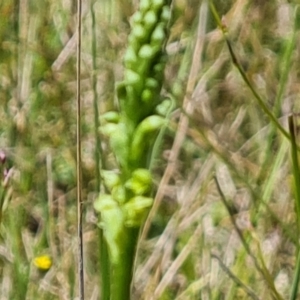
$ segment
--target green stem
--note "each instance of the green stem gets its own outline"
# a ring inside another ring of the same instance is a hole
[[[300,275],[300,251],[298,250],[297,256],[297,260],[295,274],[293,279],[291,295],[290,296],[290,300],[296,300],[297,298],[298,290]]]
[[[296,139],[294,125],[293,115],[290,115],[288,119],[289,127],[291,138],[291,151],[292,161],[293,173],[295,184],[295,195],[296,209],[297,223],[297,227],[298,231],[297,234],[299,237],[300,223],[300,185],[299,187],[300,179],[300,174],[297,149]]]
[[[111,285],[110,278],[110,264],[108,250],[107,245],[104,238],[102,229],[99,229],[100,252],[100,256],[101,282],[101,299],[104,300],[109,300],[110,298],[110,283]]]
[[[300,220],[300,184],[299,186],[300,180],[300,174],[297,149],[296,143],[295,128],[294,124],[293,115],[291,115],[288,119],[289,127],[291,138],[291,151],[293,171],[294,178],[295,184],[295,194],[297,225],[297,236],[299,236]],[[297,262],[292,285],[290,300],[292,300],[297,299],[298,290],[299,286],[300,270],[300,256],[299,245],[297,248]]]
[[[134,262],[135,258],[135,252],[138,238],[138,234],[139,230],[135,228],[128,228],[124,234],[126,237],[126,243],[123,244],[122,254],[122,258],[119,262],[112,266],[112,279],[113,277],[111,288],[111,300],[118,300],[131,299],[130,295],[131,293],[131,283],[133,275]]]
[[[100,137],[98,133],[98,129],[100,125],[99,118],[98,98],[97,87],[97,82],[96,71],[97,67],[96,63],[97,51],[96,24],[96,18],[94,8],[94,1],[90,7],[92,23],[92,42],[91,46],[92,56],[92,60],[93,72],[92,77],[93,99],[94,121],[94,133],[96,145],[95,150],[95,161],[96,165],[95,170],[96,191],[100,193],[101,176],[100,172],[101,168],[101,161],[103,158]],[[101,273],[101,300],[110,300],[110,264],[108,250],[103,234],[103,230],[100,228],[98,232],[100,245],[99,250],[100,263]]]

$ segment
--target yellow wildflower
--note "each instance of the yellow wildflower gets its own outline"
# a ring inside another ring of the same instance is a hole
[[[49,270],[52,265],[52,259],[47,255],[42,255],[34,258],[33,262],[36,267],[41,270],[45,270],[43,271]]]

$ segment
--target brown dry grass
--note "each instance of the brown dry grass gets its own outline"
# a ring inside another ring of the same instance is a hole
[[[293,181],[289,156],[289,144],[272,126],[257,104],[251,92],[233,65],[221,31],[217,28],[206,2],[179,0],[174,2],[174,18],[168,48],[168,61],[164,91],[173,94],[177,109],[172,113],[171,125],[166,134],[162,154],[157,160],[155,169],[157,186],[156,202],[140,243],[133,290],[136,299],[288,299],[294,272],[296,247],[298,242],[294,208]],[[4,0],[0,4],[0,145],[7,155],[7,161],[1,168],[12,169],[9,185],[3,188],[5,198],[0,234],[0,299],[75,299],[77,293],[76,256],[75,147],[75,15],[76,9],[70,1],[12,1]],[[285,49],[291,39],[295,1],[215,1],[239,60],[252,84],[285,127],[288,113],[298,112],[299,76],[299,42],[297,38],[291,54],[286,58]],[[96,73],[98,98],[101,113],[118,106],[114,94],[114,83],[122,78],[122,59],[129,30],[128,19],[137,6],[137,0],[125,6],[120,0],[94,2],[97,24],[97,68],[93,71],[91,46],[92,28],[89,4],[84,3],[83,30],[83,57],[82,92],[84,115],[83,133],[84,213],[84,232],[86,299],[100,299],[98,234],[92,203],[96,197],[94,153],[95,149],[92,75]],[[52,256],[53,265],[47,273],[39,272],[31,261],[41,253]],[[102,140],[103,153],[108,168],[112,164],[106,143]],[[216,178],[230,208],[229,213],[223,203],[214,178]],[[249,248],[246,252],[236,228],[238,228]],[[287,79],[283,82],[284,67],[289,69]],[[284,86],[281,99],[275,98]],[[296,38],[300,30],[296,25]],[[286,64],[290,57],[291,65]]]

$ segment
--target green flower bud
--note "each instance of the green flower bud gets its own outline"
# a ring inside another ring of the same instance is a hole
[[[166,5],[165,7],[164,5],[161,15],[161,20],[167,23],[170,19],[171,17],[171,13],[170,9],[168,5]]]
[[[146,154],[147,154],[147,150],[150,146],[158,131],[163,125],[166,122],[164,118],[161,117],[156,115],[152,115],[144,119],[138,126],[135,132],[134,131],[133,140],[131,145],[130,158],[134,161],[140,161],[142,157]]]
[[[103,194],[98,197],[98,198],[94,203],[94,207],[96,211],[101,213],[101,222],[97,225],[102,228],[104,233],[104,236],[107,242],[111,258],[112,263],[117,263],[121,258],[121,247],[124,242],[122,239],[122,233],[124,230],[124,214],[122,210],[116,201],[114,201],[111,195]]]
[[[125,215],[125,225],[129,227],[140,227],[145,217],[153,203],[153,198],[141,196],[136,196],[129,200],[123,207]]]
[[[165,0],[152,0],[152,1],[151,5],[152,4],[151,8],[155,10],[157,10],[161,9],[161,8],[164,4]]]
[[[144,12],[145,12],[150,9],[151,1],[149,0],[141,0],[140,3],[140,10]]]
[[[153,78],[147,78],[145,82],[145,86],[148,88],[152,89],[156,89],[159,88],[159,84],[157,80]]]
[[[151,36],[151,45],[156,46],[161,45],[165,39],[166,35],[165,34],[165,27],[163,23],[161,23],[157,26],[156,27]]]
[[[117,129],[118,127],[118,125],[114,123],[109,123],[102,125],[100,128],[100,132],[106,136],[110,137]]]
[[[102,170],[101,173],[105,185],[110,191],[115,187],[119,185],[121,181],[120,176],[114,171],[106,170]]]
[[[152,177],[150,172],[146,169],[137,169],[132,173],[132,177],[128,180],[126,181],[125,186],[125,187],[131,191],[136,195],[144,195],[150,192],[152,184]]]
[[[123,204],[125,202],[126,198],[126,193],[125,188],[121,185],[117,185],[119,186],[115,186],[112,190],[112,195],[113,199],[119,203],[119,204]]]
[[[124,58],[125,66],[128,67],[132,68],[133,64],[137,63],[137,56],[135,51],[132,47],[128,46],[128,47],[125,54]]]
[[[169,113],[170,109],[172,106],[172,101],[170,99],[166,99],[160,103],[156,108],[156,112],[160,115],[165,117]]]
[[[132,97],[133,102],[135,99],[136,101],[135,95],[139,95],[142,91],[144,86],[143,81],[143,77],[139,74],[136,72],[129,69],[126,69],[125,72],[125,79],[124,77],[125,83],[126,95],[127,97],[125,98]],[[142,65],[138,67],[141,68]],[[138,71],[140,70],[135,70]]]
[[[148,44],[146,44],[142,46],[138,54],[139,57],[141,58],[145,58],[150,59],[154,57],[158,52],[159,51],[159,47],[154,47]]]
[[[142,25],[138,24],[136,25],[132,28],[132,30],[131,35],[139,41],[141,42],[142,41],[146,40],[148,35],[148,31],[146,31],[144,27]]]
[[[110,139],[110,145],[117,160],[119,164],[123,167],[127,168],[128,158],[128,145],[129,141],[128,140],[128,136],[125,124],[121,123],[120,123],[116,126],[118,126],[117,130],[111,134]]]
[[[153,99],[154,95],[153,91],[150,90],[150,89],[147,89],[143,90],[141,97],[141,100],[145,103],[151,103],[151,102]]]
[[[109,111],[101,115],[100,120],[102,122],[117,123],[119,122],[119,117],[120,119],[119,113],[115,111]]]
[[[150,134],[161,128],[161,126],[165,123],[165,119],[161,117],[156,115],[152,115],[144,119],[139,125],[136,130],[133,138],[138,140],[141,138],[145,140],[147,140],[148,139],[144,139],[150,132]]]
[[[144,21],[143,19],[146,28],[148,29],[146,30],[152,30],[152,29],[157,22],[157,16],[155,12],[153,11],[149,11],[145,14]]]
[[[133,23],[133,27],[134,26],[142,22],[143,20],[143,16],[141,12],[139,11],[138,11],[132,16],[131,21]]]
[[[126,87],[127,95],[132,92],[127,88],[131,85],[134,91],[132,94],[139,94],[142,92],[143,88],[143,78],[137,73],[129,69],[128,68],[125,72],[125,81],[127,85]],[[138,68],[142,68],[143,65],[141,61],[141,66]]]
[[[125,77],[126,83],[130,85],[139,84],[141,82],[141,78],[139,74],[129,69],[128,68],[125,72]]]

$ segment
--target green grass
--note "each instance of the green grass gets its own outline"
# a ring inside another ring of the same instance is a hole
[[[153,175],[155,203],[139,239],[132,286],[132,299],[297,299],[299,271],[299,215],[298,122],[299,67],[298,43],[299,29],[297,1],[275,3],[266,1],[213,1],[215,8],[214,14],[208,1],[174,1],[167,49],[166,66],[161,94],[173,102],[166,118],[170,121],[160,135],[155,154],[150,158]],[[5,162],[0,161],[2,186],[0,192],[0,299],[73,299],[78,295],[76,205],[76,59],[75,54],[76,6],[69,1],[14,1],[2,0],[0,6],[0,147],[6,156]],[[83,11],[82,84],[82,134],[84,221],[85,299],[109,299],[109,266],[102,265],[108,256],[93,205],[100,193],[104,193],[103,170],[114,170],[118,168],[107,137],[103,135],[104,116],[106,112],[122,110],[125,105],[116,95],[116,84],[124,79],[123,59],[127,49],[131,15],[138,9],[137,1],[129,1],[127,6],[118,0],[93,2]],[[49,271],[38,270],[33,259],[47,254],[53,260]],[[292,123],[287,121],[290,113],[295,113]],[[3,172],[10,170],[8,178]]]

